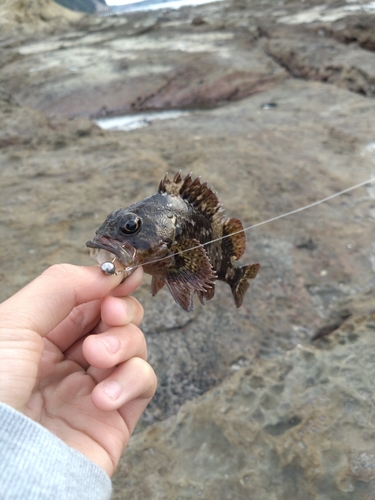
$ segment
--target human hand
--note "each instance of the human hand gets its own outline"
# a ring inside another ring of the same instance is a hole
[[[62,264],[53,266],[16,294],[0,305],[0,400],[41,424],[69,445],[100,466],[111,476],[136,424],[156,390],[156,376],[146,361],[147,351],[145,339],[138,326],[143,318],[143,308],[135,298],[127,296],[139,285],[142,277],[142,270],[138,269],[119,286],[122,276],[104,276],[98,267],[80,267]]]

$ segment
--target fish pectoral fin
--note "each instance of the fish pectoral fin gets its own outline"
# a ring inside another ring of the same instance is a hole
[[[185,311],[189,312],[193,311],[193,296],[194,292],[187,289],[178,282],[174,282],[170,283],[167,279],[166,284],[174,299]]]
[[[152,278],[151,285],[151,292],[152,296],[154,296],[162,289],[165,284],[165,279],[163,278],[153,276]]]
[[[198,240],[192,239],[190,240],[184,240],[174,245],[171,249],[174,255],[174,260],[172,265],[168,266],[165,280],[168,287],[177,303],[187,311],[193,310],[193,293],[198,292],[207,293],[215,284],[216,274],[212,267],[205,250]]]

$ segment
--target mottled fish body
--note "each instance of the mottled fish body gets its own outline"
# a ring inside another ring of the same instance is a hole
[[[248,280],[256,277],[260,266],[258,263],[240,267],[235,263],[245,252],[246,242],[241,221],[235,218],[227,219],[223,217],[224,210],[216,195],[205,183],[201,183],[199,178],[193,180],[190,174],[183,178],[179,172],[172,181],[166,176],[160,183],[157,193],[134,204],[129,207],[113,211],[97,231],[94,240],[87,242],[92,257],[100,263],[110,259],[115,259],[126,269],[132,269],[139,265],[144,266],[144,271],[152,276],[151,291],[153,296],[166,284],[176,302],[187,311],[193,310],[193,297],[196,293],[202,303],[214,296],[216,279],[229,283],[237,307],[241,306],[245,293],[249,286]]]

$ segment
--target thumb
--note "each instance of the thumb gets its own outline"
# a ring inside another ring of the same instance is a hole
[[[106,276],[96,266],[83,267],[66,264],[59,264],[49,268],[41,275],[17,293],[0,305],[0,326],[4,328],[32,330],[39,333],[43,337],[47,334],[69,315],[73,308],[81,304],[104,297],[124,279],[121,275]]]

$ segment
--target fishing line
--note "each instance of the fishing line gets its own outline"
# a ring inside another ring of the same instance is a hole
[[[374,177],[367,180],[335,193],[331,195],[307,205],[299,208],[271,218],[267,220],[257,223],[232,233],[209,241],[196,246],[175,253],[159,259],[156,259],[147,263],[147,265],[159,262],[173,257],[190,251],[199,248],[203,246],[204,247],[208,245],[240,233],[245,232],[260,226],[280,219],[297,213],[308,209],[333,199],[344,194],[370,183],[375,182],[375,177]],[[127,267],[124,271],[132,271],[141,265],[140,263],[139,265]],[[117,271],[121,273],[121,270]]]

